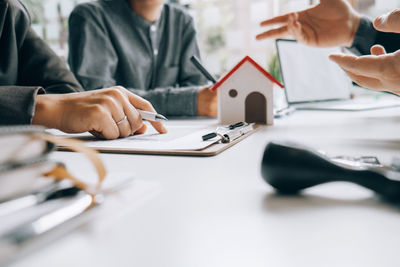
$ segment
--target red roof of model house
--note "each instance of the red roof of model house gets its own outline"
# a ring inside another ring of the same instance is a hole
[[[241,60],[234,68],[221,79],[213,86],[212,90],[216,90],[234,73],[246,62],[250,62],[253,65],[265,76],[272,82],[275,83],[282,88],[284,88],[284,86],[278,81],[269,73],[265,70],[250,57],[248,56],[247,56]]]

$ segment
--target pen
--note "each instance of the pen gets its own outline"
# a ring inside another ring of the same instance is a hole
[[[155,113],[142,110],[138,109],[137,109],[140,114],[142,118],[142,119],[150,121],[164,121],[169,120],[166,117],[160,114]]]
[[[190,59],[197,69],[210,81],[214,83],[216,83],[217,82],[215,78],[211,75],[201,63],[199,59],[194,55],[190,58]]]

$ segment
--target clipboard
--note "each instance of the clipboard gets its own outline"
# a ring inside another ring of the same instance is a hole
[[[158,155],[181,156],[209,157],[217,155],[240,142],[262,128],[262,125],[255,124],[252,130],[233,140],[227,143],[215,142],[202,149],[187,150],[183,149],[178,150],[174,149],[160,149],[154,148],[150,149],[134,148],[113,147],[93,146],[89,146],[103,153],[131,154],[152,155]],[[61,151],[71,151],[66,147],[58,147],[57,149]],[[103,142],[108,142],[107,140]]]

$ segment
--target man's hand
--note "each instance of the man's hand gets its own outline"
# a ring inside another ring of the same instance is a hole
[[[322,47],[340,46],[342,45],[351,46],[360,23],[360,16],[351,6],[346,0],[321,0],[319,4],[311,8],[298,12],[291,13],[269,19],[261,22],[261,26],[281,26],[278,28],[272,29],[260,34],[255,37],[259,40],[269,38],[282,38],[290,35],[298,41],[311,46]]]
[[[135,134],[145,133],[146,126],[136,108],[152,112],[156,112],[151,104],[142,98],[133,94],[122,87],[117,86],[111,88],[84,92],[59,95],[38,95],[36,98],[36,110],[31,124],[38,124],[46,126],[50,128],[56,128],[68,133],[79,133],[89,131],[95,136],[110,139],[115,139],[119,137],[126,137]],[[161,133],[166,133],[167,131],[161,122],[150,122],[157,131]]]
[[[400,67],[398,63],[400,60],[400,51],[386,55],[385,49],[381,46],[377,45],[371,48],[371,56],[366,56],[358,57],[347,55],[331,55],[330,59],[337,63],[350,77],[355,82],[361,86],[380,91],[388,91],[400,95]]]
[[[197,112],[199,116],[205,116],[216,117],[218,113],[217,114],[218,105],[217,92],[211,91],[211,87],[204,87],[199,91],[197,99]]]
[[[385,48],[379,45],[376,45],[371,48],[371,56],[366,56],[358,57],[347,55],[331,55],[330,59],[337,63],[350,77],[355,82],[361,86],[372,89],[382,91],[388,91],[400,95],[400,67],[397,62],[400,62],[400,50],[394,53],[386,54]],[[377,17],[374,22],[374,26],[378,31],[400,33],[400,10],[397,9],[387,14]]]

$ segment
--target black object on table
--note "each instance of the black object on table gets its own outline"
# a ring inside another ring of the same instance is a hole
[[[370,160],[374,157],[363,157],[352,161],[342,157],[334,158],[330,158],[321,153],[301,145],[288,143],[280,143],[272,142],[267,145],[265,150],[262,162],[262,174],[265,181],[275,188],[278,192],[286,194],[294,194],[298,193],[302,190],[324,183],[339,181],[344,181],[354,183],[367,188],[388,199],[394,201],[400,201],[400,172],[395,168],[381,165],[378,160]]]

